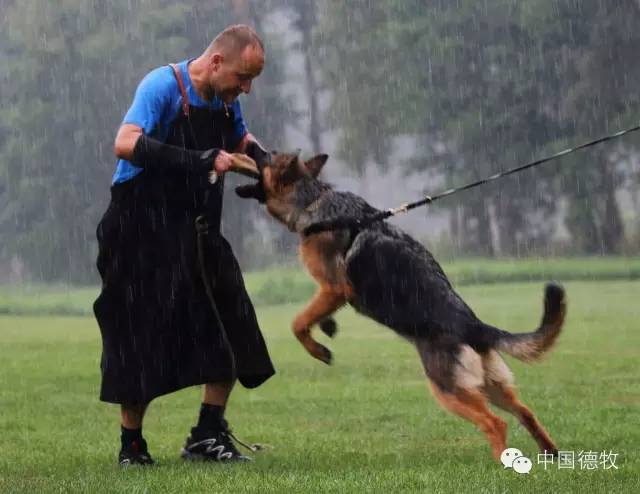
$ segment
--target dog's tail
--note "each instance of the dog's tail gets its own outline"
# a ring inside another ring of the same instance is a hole
[[[566,312],[565,290],[561,285],[554,283],[548,283],[545,288],[544,307],[544,312],[541,324],[536,331],[528,333],[511,333],[488,326],[493,342],[491,346],[498,351],[502,351],[520,360],[527,361],[534,361],[540,359],[553,345],[561,332]]]

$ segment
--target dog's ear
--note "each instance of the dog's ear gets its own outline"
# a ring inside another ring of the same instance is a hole
[[[323,167],[327,161],[329,156],[326,154],[320,154],[316,156],[305,162],[305,166],[310,174],[315,178],[318,176]]]
[[[282,174],[281,179],[282,183],[292,183],[296,181],[305,174],[305,170],[300,162],[299,157],[300,150],[297,150],[296,153],[291,154],[289,158]]]

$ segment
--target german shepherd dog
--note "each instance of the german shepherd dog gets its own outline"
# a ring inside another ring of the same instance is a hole
[[[295,317],[292,328],[296,337],[312,356],[328,364],[332,357],[330,351],[312,338],[311,329],[316,324],[331,337],[337,329],[331,315],[347,303],[361,313],[390,328],[416,346],[433,394],[443,407],[475,424],[487,437],[496,461],[506,447],[506,423],[489,409],[488,402],[513,414],[531,434],[542,451],[557,455],[557,447],[529,408],[519,400],[513,387],[513,375],[498,352],[504,352],[522,361],[535,361],[551,348],[561,331],[566,309],[564,289],[556,284],[548,284],[545,290],[543,318],[535,332],[513,334],[483,323],[455,291],[440,266],[424,246],[393,225],[380,221],[355,231],[347,229],[328,231],[306,236],[301,232],[310,225],[338,217],[362,218],[380,212],[354,193],[336,191],[317,177],[329,156],[319,155],[305,162],[296,154],[272,152],[261,172],[262,197],[270,214],[300,236],[299,250],[302,261],[318,285],[317,291],[304,310]]]

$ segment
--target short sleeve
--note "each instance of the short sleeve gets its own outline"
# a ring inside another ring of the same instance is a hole
[[[246,124],[243,117],[240,102],[236,99],[232,104],[231,108],[233,109],[234,115],[234,148],[239,144],[242,139],[248,132]]]
[[[133,124],[142,128],[145,134],[150,134],[163,120],[170,109],[172,93],[177,85],[174,77],[168,77],[167,71],[168,67],[162,67],[152,71],[144,77],[136,90],[133,101],[123,120],[122,124]]]

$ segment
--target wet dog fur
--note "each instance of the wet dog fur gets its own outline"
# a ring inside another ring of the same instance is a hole
[[[513,385],[513,375],[499,352],[503,352],[524,361],[536,361],[550,349],[561,331],[566,311],[564,288],[556,284],[548,284],[545,289],[543,318],[539,326],[534,332],[513,334],[481,322],[454,290],[440,266],[424,246],[398,228],[385,222],[378,222],[359,230],[336,230],[305,236],[302,231],[311,224],[339,217],[363,218],[379,211],[351,192],[338,192],[317,178],[328,157],[322,154],[305,162],[296,154],[272,152],[269,163],[262,171],[262,185],[266,198],[266,207],[270,214],[300,236],[299,252],[302,261],[318,285],[317,291],[304,310],[295,317],[292,327],[295,336],[312,356],[328,364],[332,357],[331,352],[312,337],[311,331],[315,324],[331,337],[337,330],[331,314],[348,303],[359,312],[392,329],[415,346],[424,368],[433,395],[444,408],[476,425],[486,435],[496,461],[506,447],[507,424],[488,407],[490,403],[514,415],[533,437],[542,451],[557,454],[556,445],[528,407],[519,400]]]

